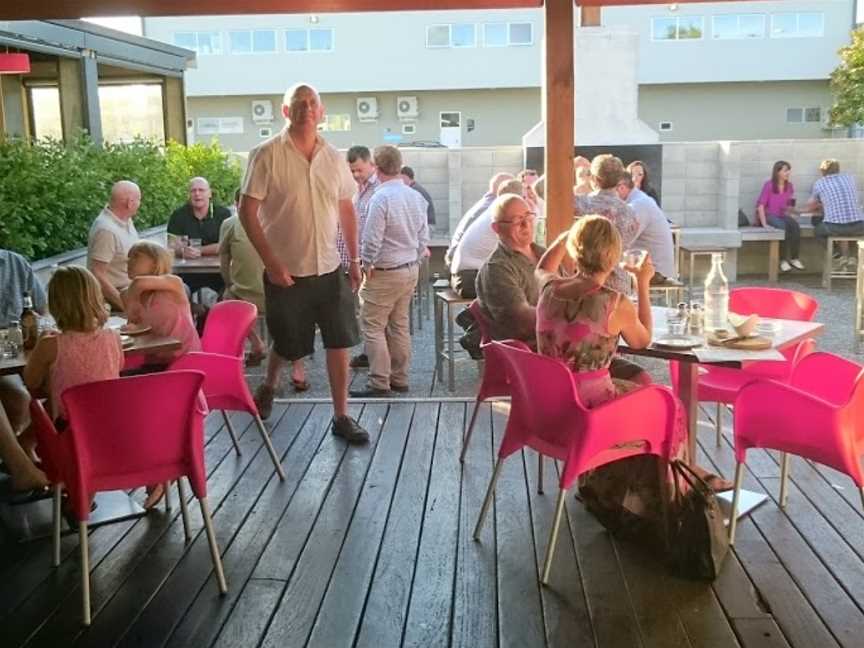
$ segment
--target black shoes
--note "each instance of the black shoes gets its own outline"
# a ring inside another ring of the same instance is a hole
[[[369,368],[369,362],[368,357],[365,353],[361,353],[351,359],[349,365],[352,368]]]
[[[367,444],[369,440],[369,435],[355,420],[347,416],[341,416],[332,418],[332,434],[340,437],[350,444],[360,445]]]
[[[356,398],[384,398],[392,396],[392,392],[389,390],[376,388],[374,387],[368,386],[362,389],[355,389],[349,390],[349,396]]]

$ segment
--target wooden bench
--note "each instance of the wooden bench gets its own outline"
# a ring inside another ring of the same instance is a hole
[[[451,393],[455,387],[455,341],[454,326],[455,310],[461,306],[466,306],[474,300],[462,298],[452,290],[446,280],[435,281],[435,302],[434,306],[435,316],[435,342],[436,376],[438,380],[443,380],[443,363],[446,359],[448,366],[448,389]],[[445,317],[446,319],[446,341],[445,338]]]
[[[672,307],[682,300],[685,288],[685,284],[679,280],[675,279],[668,279],[660,284],[654,284],[649,286],[649,294],[654,304],[654,296],[664,296],[665,306]]]
[[[785,238],[785,231],[772,227],[748,226],[750,227],[740,227],[739,230],[742,236],[742,242],[761,241],[767,242],[769,247],[768,276],[770,281],[777,282],[778,274],[780,244]]]
[[[710,256],[716,253],[724,254],[728,251],[728,247],[721,245],[700,245],[685,243],[680,245],[680,250],[682,265],[685,258],[689,257],[688,289],[688,293],[691,299],[694,284],[695,274],[695,260],[697,256]]]

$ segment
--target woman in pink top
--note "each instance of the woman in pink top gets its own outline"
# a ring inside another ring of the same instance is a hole
[[[128,256],[128,273],[132,282],[122,296],[130,324],[149,326],[154,334],[175,338],[181,341],[181,348],[175,351],[148,355],[145,360],[145,367],[153,369],[163,368],[176,358],[188,352],[201,350],[201,344],[191,314],[190,305],[183,282],[178,276],[170,274],[172,258],[167,249],[151,241],[140,241],[130,248]]]
[[[791,167],[789,163],[781,160],[774,164],[771,179],[764,184],[756,205],[756,211],[759,224],[763,227],[770,226],[785,231],[785,238],[781,247],[781,259],[780,267],[783,272],[788,272],[793,267],[800,270],[805,268],[799,258],[800,250],[800,226],[794,214],[794,187],[790,181]]]
[[[65,410],[60,396],[66,389],[83,383],[118,378],[123,362],[123,350],[118,332],[104,327],[108,315],[104,307],[104,299],[98,281],[87,269],[75,265],[57,268],[48,285],[48,306],[60,332],[49,332],[41,336],[29,357],[24,372],[24,382],[31,391],[44,391],[48,396],[48,412],[61,428],[65,425]]]

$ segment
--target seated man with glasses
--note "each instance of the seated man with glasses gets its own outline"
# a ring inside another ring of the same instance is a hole
[[[518,339],[536,349],[536,306],[539,295],[538,286],[534,273],[537,264],[545,249],[533,243],[535,215],[528,204],[520,195],[500,195],[490,208],[492,216],[492,228],[498,239],[497,246],[479,270],[476,280],[477,300],[482,311],[490,323],[490,333],[494,339]]]
[[[476,298],[475,283],[478,271],[483,264],[495,250],[498,243],[498,237],[493,227],[493,202],[467,227],[453,251],[450,267],[451,275],[451,287],[461,297],[468,299]],[[497,190],[497,197],[510,194],[522,197],[524,188],[522,183],[517,180],[511,179],[500,184]]]

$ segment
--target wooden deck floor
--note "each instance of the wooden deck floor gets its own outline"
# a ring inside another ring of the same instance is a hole
[[[91,533],[93,624],[86,632],[80,625],[80,599],[76,535],[63,538],[63,565],[52,570],[48,541],[17,545],[4,536],[0,558],[0,645],[11,646],[280,646],[472,646],[547,646],[652,647],[799,646],[803,648],[864,645],[864,519],[849,479],[796,460],[787,513],[770,501],[739,526],[738,545],[712,585],[675,580],[636,547],[614,541],[572,496],[567,499],[568,523],[560,541],[550,589],[541,589],[536,578],[552,516],[556,485],[551,461],[545,472],[545,495],[538,495],[536,455],[514,456],[502,472],[495,506],[479,544],[470,538],[506,416],[484,407],[466,464],[457,461],[467,407],[461,403],[370,405],[356,411],[373,437],[369,448],[349,448],[328,433],[329,406],[304,404],[277,407],[271,420],[275,445],[283,457],[288,480],[280,485],[247,417],[238,416],[243,456],[236,456],[217,416],[209,418],[206,456],[210,474],[210,498],[230,591],[224,599],[217,595],[198,509],[193,509],[194,542],[185,546],[178,509],[95,529]],[[779,468],[775,456],[753,452],[746,486],[777,497]],[[734,460],[729,444],[715,449],[710,429],[704,429],[702,461],[731,475]]]

